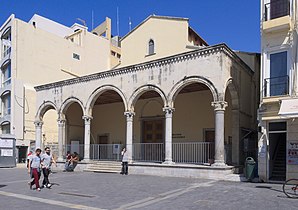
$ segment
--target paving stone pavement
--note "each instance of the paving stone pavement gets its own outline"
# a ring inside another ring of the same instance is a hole
[[[65,172],[57,171],[50,175],[50,181],[54,184],[51,189],[43,189],[39,192],[29,189],[27,183],[29,179],[26,168],[0,168],[0,210],[35,209],[49,210],[76,209],[82,209],[99,210],[103,209],[116,210],[136,209],[149,210],[180,209],[178,210],[199,209],[210,209],[214,210],[219,209],[229,209],[233,210],[244,209],[280,210],[287,209],[298,209],[298,199],[289,199],[282,193],[282,184],[237,182],[221,181],[202,179],[181,178],[139,175],[126,175],[103,173],[79,172]]]

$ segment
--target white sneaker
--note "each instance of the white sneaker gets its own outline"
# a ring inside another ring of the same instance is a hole
[[[48,184],[47,187],[47,188],[51,188],[52,184]]]

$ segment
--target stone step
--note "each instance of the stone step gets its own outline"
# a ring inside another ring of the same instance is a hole
[[[91,172],[106,173],[120,173],[120,170],[109,170],[95,169],[85,169],[82,171],[87,172]]]
[[[89,165],[88,166],[84,171],[93,172],[111,173],[120,173],[121,169],[121,162],[111,161],[97,161],[99,162],[95,162]]]

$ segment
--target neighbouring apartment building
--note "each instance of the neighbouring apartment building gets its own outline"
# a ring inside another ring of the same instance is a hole
[[[34,86],[57,81],[74,78],[85,75],[110,69],[119,64],[121,52],[119,47],[111,35],[111,22],[109,18],[91,32],[88,32],[87,27],[76,23],[69,27],[65,26],[53,21],[35,14],[29,22],[25,22],[12,15],[4,22],[0,28],[1,45],[0,50],[1,85],[0,90],[0,102],[1,107],[0,122],[0,127],[1,135],[11,134],[16,140],[16,144],[19,151],[19,161],[26,156],[27,149],[31,146],[34,147],[35,139],[35,129],[34,125],[36,110],[36,93]],[[58,141],[56,124],[57,120],[57,114],[49,112],[45,117],[45,121],[50,121],[44,127],[42,136],[45,144],[54,143]]]
[[[261,48],[262,52],[261,77],[260,85],[261,90],[261,94],[259,110],[259,129],[258,158],[258,170],[261,181],[283,181],[290,178],[297,178],[298,174],[298,101],[297,93],[298,91],[298,67],[297,69],[298,62],[297,27],[298,19],[297,0],[261,0]]]
[[[43,122],[44,115],[50,110],[54,110],[59,118],[56,124],[58,131],[59,159],[63,159],[66,149],[77,151],[86,160],[118,160],[119,156],[118,146],[126,145],[132,165],[131,170],[139,171],[136,162],[163,163],[170,166],[174,163],[191,164],[211,164],[214,168],[219,167],[230,170],[227,165],[242,165],[247,155],[256,154],[257,132],[257,112],[259,97],[259,54],[255,53],[235,52],[224,44],[209,46],[189,25],[188,18],[181,18],[151,15],[121,39],[121,63],[117,68],[72,79],[36,86],[37,96],[36,129],[36,138],[37,144],[42,144]],[[162,173],[157,168],[152,167],[150,173]],[[190,172],[187,176],[194,176],[199,173]],[[215,177],[219,171],[215,169],[214,173]],[[143,173],[147,169],[140,169]]]

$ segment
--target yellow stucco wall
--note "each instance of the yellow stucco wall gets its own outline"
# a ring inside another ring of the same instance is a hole
[[[134,31],[126,37],[121,41],[121,54],[122,52],[121,66],[124,66],[132,64],[140,63],[176,54],[187,51],[186,47],[189,43],[188,38],[188,22],[185,20],[174,20],[154,18],[150,18],[141,25]],[[155,55],[148,55],[148,43],[150,39],[154,39],[155,49]]]
[[[12,70],[15,71],[15,77],[19,79],[35,85],[38,85],[74,77],[60,70],[63,69],[78,75],[84,75],[106,70],[109,69],[110,45],[108,40],[86,32],[82,32],[81,37],[81,46],[75,43],[42,30],[17,19],[15,21],[15,40],[14,53],[17,63]],[[73,53],[80,55],[80,60],[73,59]]]

